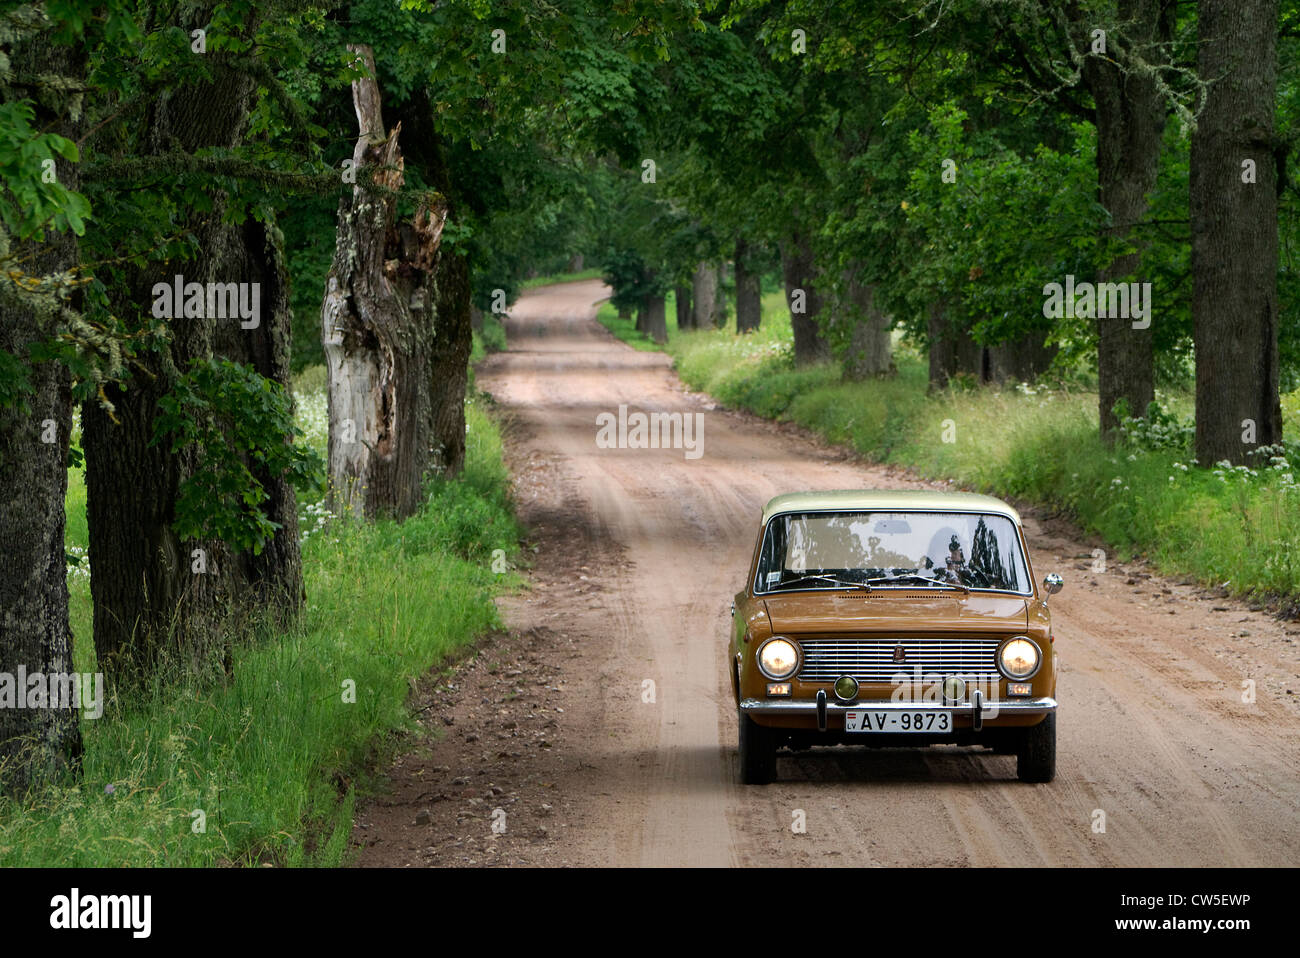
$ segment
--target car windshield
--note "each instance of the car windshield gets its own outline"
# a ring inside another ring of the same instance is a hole
[[[755,589],[759,593],[853,587],[867,584],[874,588],[956,588],[1017,592],[1024,595],[1031,592],[1026,564],[1015,525],[1009,518],[998,514],[926,512],[838,512],[777,515],[768,524],[760,554]]]

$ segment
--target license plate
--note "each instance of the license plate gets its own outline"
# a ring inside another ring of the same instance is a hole
[[[849,710],[845,713],[845,732],[925,733],[945,733],[952,730],[951,712],[931,710],[925,711],[895,711]]]

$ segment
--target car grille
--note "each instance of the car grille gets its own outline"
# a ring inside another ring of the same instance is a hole
[[[833,682],[842,675],[850,674],[861,683],[890,683],[899,672],[905,672],[911,680],[919,669],[922,677],[960,674],[968,679],[995,680],[999,677],[995,659],[1001,639],[875,638],[810,639],[798,640],[804,655],[798,678],[807,682]],[[904,662],[895,661],[895,651],[900,645],[904,652]]]

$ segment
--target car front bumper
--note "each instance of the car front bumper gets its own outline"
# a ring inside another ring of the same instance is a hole
[[[974,703],[943,704],[928,702],[862,700],[850,703],[829,700],[824,704],[828,714],[867,710],[909,712],[949,711],[959,714],[975,714],[976,708]],[[1057,701],[1050,697],[992,701],[981,702],[980,711],[985,718],[994,718],[999,714],[1030,715],[1046,714],[1057,710]],[[740,701],[740,709],[750,714],[788,715],[793,714],[816,714],[820,708],[818,702],[811,700],[761,700],[751,698]]]
[[[969,716],[974,731],[979,731],[987,721],[995,723],[1001,718],[1029,717],[1054,713],[1057,708],[1056,699],[1049,697],[1006,700],[986,700],[977,695],[973,701],[956,703],[920,702],[897,700],[859,700],[849,703],[830,699],[824,691],[819,691],[815,699],[775,700],[743,699],[739,706],[742,714],[782,719],[814,720],[817,729],[823,732],[833,726],[844,729],[843,713],[851,711],[894,712],[949,712],[956,716]],[[834,722],[829,720],[830,715],[836,717]]]

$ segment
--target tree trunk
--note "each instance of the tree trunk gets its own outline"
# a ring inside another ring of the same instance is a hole
[[[725,263],[720,263],[717,268],[716,287],[712,328],[721,329],[727,327],[728,317],[728,303],[726,294],[727,280],[727,268]]]
[[[289,311],[285,265],[274,225],[249,218],[242,224],[225,223],[225,195],[216,191],[211,211],[190,214],[184,226],[197,237],[198,256],[162,267],[129,268],[122,286],[110,294],[119,316],[136,316],[154,300],[154,285],[182,274],[186,282],[259,284],[261,307],[256,327],[244,329],[239,319],[187,316],[170,320],[171,342],[162,353],[145,353],[138,359],[148,374],[135,376],[128,391],[110,386],[105,392],[116,408],[116,423],[94,401],[82,405],[95,642],[100,668],[120,678],[137,678],[175,666],[193,674],[218,673],[227,667],[231,640],[258,618],[281,624],[294,617],[303,597],[295,496],[292,486],[251,459],[245,463],[268,495],[261,509],[279,528],[259,554],[237,553],[220,541],[182,541],[172,528],[179,487],[198,468],[200,450],[186,447],[173,455],[166,444],[153,442],[158,404],[195,360],[216,356],[252,366],[259,374],[288,389]],[[165,90],[152,105],[140,135],[138,153],[158,156],[176,148],[192,153],[205,148],[233,148],[241,142],[255,83],[246,72],[228,66],[219,55],[210,54],[214,79]],[[184,30],[207,23],[205,11],[193,10],[184,18]]]
[[[427,277],[428,326],[432,335],[427,376],[428,440],[432,448],[429,469],[445,477],[456,476],[463,468],[465,456],[465,405],[469,379],[468,366],[476,326],[470,281],[471,263],[464,252],[441,244],[433,268]],[[426,87],[417,87],[400,105],[403,147],[408,167],[418,168],[425,183],[448,201],[447,218],[454,222],[458,203],[445,153],[446,144],[438,129],[438,114]]]
[[[986,349],[972,339],[969,330],[955,322],[947,301],[936,301],[930,305],[928,315],[929,365],[929,391],[947,387],[951,381],[959,375],[970,377],[976,381],[983,382],[986,378]]]
[[[710,329],[714,327],[717,310],[718,288],[718,276],[716,268],[707,263],[700,263],[694,274],[692,284],[692,326],[697,329]]]
[[[1047,346],[1044,341],[1046,332],[1035,332],[1015,340],[994,345],[988,348],[990,380],[998,382],[1032,382],[1048,369],[1058,350],[1057,346]]]
[[[328,372],[329,432],[328,457],[332,510],[371,518],[383,515],[405,518],[415,511],[422,500],[422,481],[429,464],[431,322],[427,281],[435,262],[447,209],[440,196],[422,200],[413,225],[396,225],[396,197],[370,191],[360,182],[340,200],[335,252],[322,305],[322,337]],[[404,182],[403,161],[398,144],[401,122],[385,135],[378,85],[372,75],[353,81],[352,88],[360,134],[353,153],[354,168],[376,163],[375,183],[388,190],[399,190]],[[349,44],[349,50],[363,58],[373,75],[373,56],[368,48]]]
[[[1225,460],[1235,465],[1253,462],[1247,455],[1255,447],[1279,443],[1282,437],[1279,381],[1277,272],[1278,266],[1278,211],[1275,125],[1277,0],[1242,3],[1235,0],[1200,0],[1198,74],[1212,85],[1192,139],[1190,177],[1194,332],[1196,372],[1196,455],[1203,467]],[[1246,160],[1254,163],[1254,182],[1244,182]]]
[[[856,381],[895,374],[896,370],[892,357],[891,318],[875,305],[875,285],[858,282],[857,277],[859,270],[856,264],[844,276],[849,308],[847,317],[851,323],[848,349],[844,359],[844,371],[847,378]]]
[[[679,330],[692,328],[691,287],[684,284],[677,284],[674,289],[676,323]]]
[[[581,252],[572,255],[567,265],[567,272],[572,274],[582,272],[584,267],[584,256]]]
[[[828,361],[831,357],[829,346],[818,325],[818,318],[822,308],[822,299],[815,289],[816,270],[808,240],[801,234],[794,234],[781,245],[782,272],[787,295],[787,303],[790,308],[796,366],[806,366]]]
[[[1174,5],[1170,0],[1119,0],[1118,15],[1124,35],[1111,37],[1109,56],[1086,55],[1081,74],[1096,103],[1097,157],[1100,202],[1110,213],[1112,226],[1107,234],[1134,248],[1115,257],[1098,275],[1098,282],[1122,282],[1140,267],[1143,242],[1133,233],[1148,209],[1147,196],[1156,186],[1165,110],[1152,71],[1134,67],[1129,51],[1157,66],[1168,59],[1164,46],[1172,36]],[[1134,329],[1131,317],[1097,318],[1100,431],[1104,440],[1113,441],[1119,422],[1112,409],[1119,400],[1126,400],[1132,416],[1142,417],[1154,396],[1152,329]]]
[[[439,251],[433,277],[434,325],[430,372],[431,441],[434,449],[432,467],[446,478],[459,475],[464,468],[466,449],[465,403],[468,386],[468,366],[472,347],[470,265],[467,257],[447,247]]]
[[[945,388],[957,370],[954,339],[948,328],[948,315],[946,304],[937,300],[930,303],[927,315],[927,329],[929,374],[928,378],[930,391]]]
[[[738,333],[745,333],[759,328],[761,321],[761,291],[759,274],[751,270],[749,244],[741,237],[736,244],[735,257],[736,309],[736,328]]]
[[[19,674],[66,675],[73,671],[73,637],[70,629],[64,545],[67,463],[72,417],[69,370],[60,362],[30,364],[31,392],[24,398],[29,408],[0,406],[0,649],[0,672],[12,677],[15,696],[27,693],[27,682],[19,686]],[[77,710],[62,698],[43,707],[0,707],[0,790],[16,793],[45,784],[67,770],[79,772],[83,747]],[[17,297],[6,282],[0,295],[0,350],[24,361],[31,345],[52,338],[55,318]],[[50,43],[40,36],[15,45],[10,62],[15,74],[25,77],[56,77],[77,83],[84,72],[72,46]],[[73,269],[79,263],[76,237],[70,232],[48,234],[45,242],[15,243],[9,252],[27,275],[45,276]],[[37,94],[33,126],[76,140],[79,125],[65,115],[67,98],[55,109]],[[77,164],[58,162],[59,182],[73,192],[80,188]],[[69,306],[80,308],[80,294],[75,292]]]
[[[666,308],[666,300],[664,295],[649,295],[643,301],[643,316],[642,329],[654,342],[662,344],[667,342]]]

